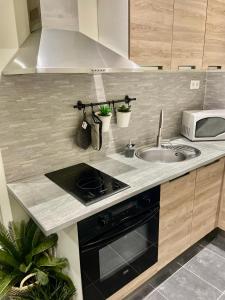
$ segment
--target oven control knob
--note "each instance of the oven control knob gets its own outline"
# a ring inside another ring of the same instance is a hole
[[[108,225],[109,224],[111,219],[110,215],[106,214],[107,215],[100,216],[99,219],[99,224],[102,226]]]

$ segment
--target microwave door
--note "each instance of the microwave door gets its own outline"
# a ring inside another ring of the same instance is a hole
[[[209,117],[198,120],[196,123],[195,134],[195,138],[198,139],[214,139],[214,140],[218,138],[219,139],[225,139],[225,119],[220,117]]]

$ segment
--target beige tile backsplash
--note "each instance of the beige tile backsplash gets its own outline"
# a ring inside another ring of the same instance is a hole
[[[92,75],[56,75],[44,74],[1,77],[0,82],[0,147],[2,151],[6,174],[8,182],[31,176],[38,175],[84,161],[100,158],[107,153],[112,153],[122,149],[130,138],[138,145],[155,142],[160,109],[164,109],[165,116],[163,134],[165,138],[176,136],[179,132],[182,111],[188,109],[202,109],[205,93],[205,72],[161,72],[153,73],[103,74],[103,80],[105,96],[108,100],[124,97],[125,94],[137,98],[137,102],[132,102],[132,116],[129,128],[120,129],[116,125],[114,116],[110,132],[104,135],[104,147],[99,153],[91,148],[87,150],[80,150],[75,143],[76,128],[79,126],[82,115],[78,110],[74,110],[73,106],[79,99],[85,102],[97,101],[96,89],[95,85],[96,81]],[[190,79],[196,79],[201,81],[201,86],[199,90],[190,90]],[[207,88],[206,100],[210,104],[212,96]],[[225,74],[222,78],[225,82]],[[222,98],[218,94],[218,99]],[[225,92],[224,83],[223,92]]]

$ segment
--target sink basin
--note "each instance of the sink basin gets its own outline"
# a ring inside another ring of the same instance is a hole
[[[143,147],[139,149],[137,149],[135,153],[137,157],[143,160],[150,162],[159,162],[166,163],[179,162],[190,159],[194,158],[200,155],[201,153],[199,149],[190,146],[184,145],[173,145],[169,144],[167,145],[162,145],[162,147]]]

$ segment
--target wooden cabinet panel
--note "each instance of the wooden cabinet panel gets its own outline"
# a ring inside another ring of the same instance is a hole
[[[223,183],[221,191],[221,196],[220,198],[221,200],[219,213],[218,226],[218,227],[225,231],[225,175],[224,173],[223,179]]]
[[[159,239],[159,262],[160,266],[163,266],[179,255],[181,253],[190,246],[191,237],[192,219],[193,204],[195,188],[196,170],[184,176],[169,182],[161,185],[160,214]]]
[[[132,0],[130,3],[130,59],[143,66],[163,66],[164,69],[169,69],[171,64],[171,49],[172,37],[173,15],[173,10],[174,0]]]
[[[203,68],[208,68],[208,66],[220,66],[225,67],[225,0],[208,0],[207,19],[206,26],[205,45],[203,63]]]
[[[178,69],[179,66],[195,66],[197,70],[202,68],[202,62],[204,45],[205,29],[207,6],[207,0],[175,0],[174,9],[174,19],[173,34],[172,57],[172,63],[171,65],[172,69]]]
[[[220,160],[210,165],[201,168],[197,170],[196,183],[195,192],[195,196],[193,208],[192,235],[192,243],[195,243],[211,231],[216,228],[217,224],[218,208],[220,196],[223,175],[224,167],[224,159],[220,159]]]

